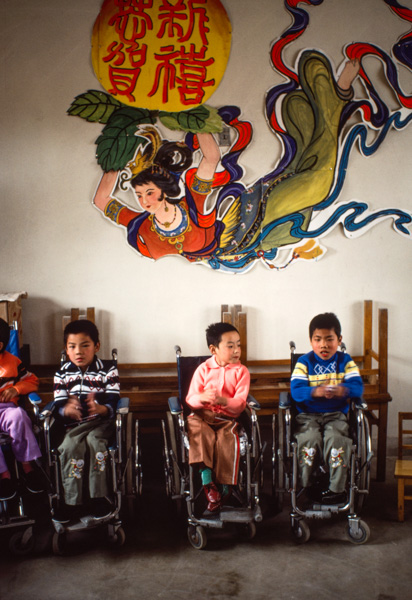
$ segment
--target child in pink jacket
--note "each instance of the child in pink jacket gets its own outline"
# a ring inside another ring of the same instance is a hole
[[[188,418],[187,425],[190,446],[189,451],[189,464],[198,464],[208,504],[208,510],[214,512],[219,510],[224,496],[228,495],[229,485],[236,485],[237,481],[240,451],[237,419],[245,408],[250,386],[250,375],[248,369],[240,363],[241,349],[240,334],[233,325],[226,323],[210,324],[206,331],[207,343],[212,356],[199,366],[194,373],[186,400],[192,411]],[[221,492],[215,484],[221,484]]]

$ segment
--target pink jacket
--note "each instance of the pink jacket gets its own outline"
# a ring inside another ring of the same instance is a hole
[[[231,364],[221,367],[218,365],[214,356],[212,356],[199,366],[194,373],[186,399],[186,403],[193,409],[209,409],[216,413],[221,414],[235,418],[239,416],[245,408],[250,384],[250,375],[248,370],[243,364]],[[218,405],[212,406],[200,403],[200,395],[204,390],[210,388],[216,389],[216,394],[227,398],[228,402],[227,406],[222,406]]]

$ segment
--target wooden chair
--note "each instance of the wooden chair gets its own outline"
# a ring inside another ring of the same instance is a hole
[[[412,412],[398,412],[398,458],[395,465],[395,477],[398,482],[398,521],[403,522],[404,520],[404,500],[412,500],[412,495],[405,495],[405,486],[412,486],[412,453],[409,459],[404,458],[404,454],[407,450],[412,451],[412,423],[409,429],[405,429],[405,421],[412,421]],[[404,441],[406,437],[408,441]]]

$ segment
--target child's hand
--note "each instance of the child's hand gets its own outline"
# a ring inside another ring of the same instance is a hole
[[[216,400],[215,404],[217,404],[221,406],[227,406],[228,402],[227,398],[222,396],[216,396]]]
[[[315,388],[312,393],[312,397],[318,397],[318,398],[322,397],[328,399],[339,397],[344,397],[347,395],[347,391],[345,387],[340,385],[322,385]]]
[[[205,390],[204,390],[202,394],[200,394],[200,401],[202,404],[209,405],[213,405],[217,403],[216,400],[216,390],[213,388],[209,388]]]
[[[88,412],[89,416],[107,416],[108,412],[108,410],[106,406],[98,404],[96,400],[95,399],[95,395],[93,394],[89,394],[86,400],[86,403],[88,408]]]
[[[14,387],[10,387],[2,392],[0,396],[0,402],[3,403],[7,403],[12,401],[12,399],[19,395],[17,391]]]
[[[63,410],[64,416],[72,419],[77,421],[81,420],[82,416],[82,411],[81,404],[78,399],[78,398],[74,396],[70,396]]]

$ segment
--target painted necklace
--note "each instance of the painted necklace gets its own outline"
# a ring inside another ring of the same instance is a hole
[[[174,206],[174,212],[173,219],[170,221],[161,222],[156,216],[155,214],[154,216],[154,220],[158,222],[157,223],[163,227],[169,228],[174,222],[176,219],[177,212],[176,209],[176,203]],[[168,211],[168,208],[166,204],[165,211]]]
[[[174,205],[176,212],[176,207],[179,209],[182,215],[182,222],[177,228],[171,231],[167,231],[160,228],[156,223],[157,219],[154,215],[149,215],[149,219],[152,223],[151,230],[157,234],[161,241],[168,241],[168,243],[174,245],[179,253],[183,253],[183,243],[185,239],[185,234],[193,230],[189,221],[188,214],[185,207],[179,204],[180,205]],[[175,215],[173,219],[172,224],[175,219]]]

